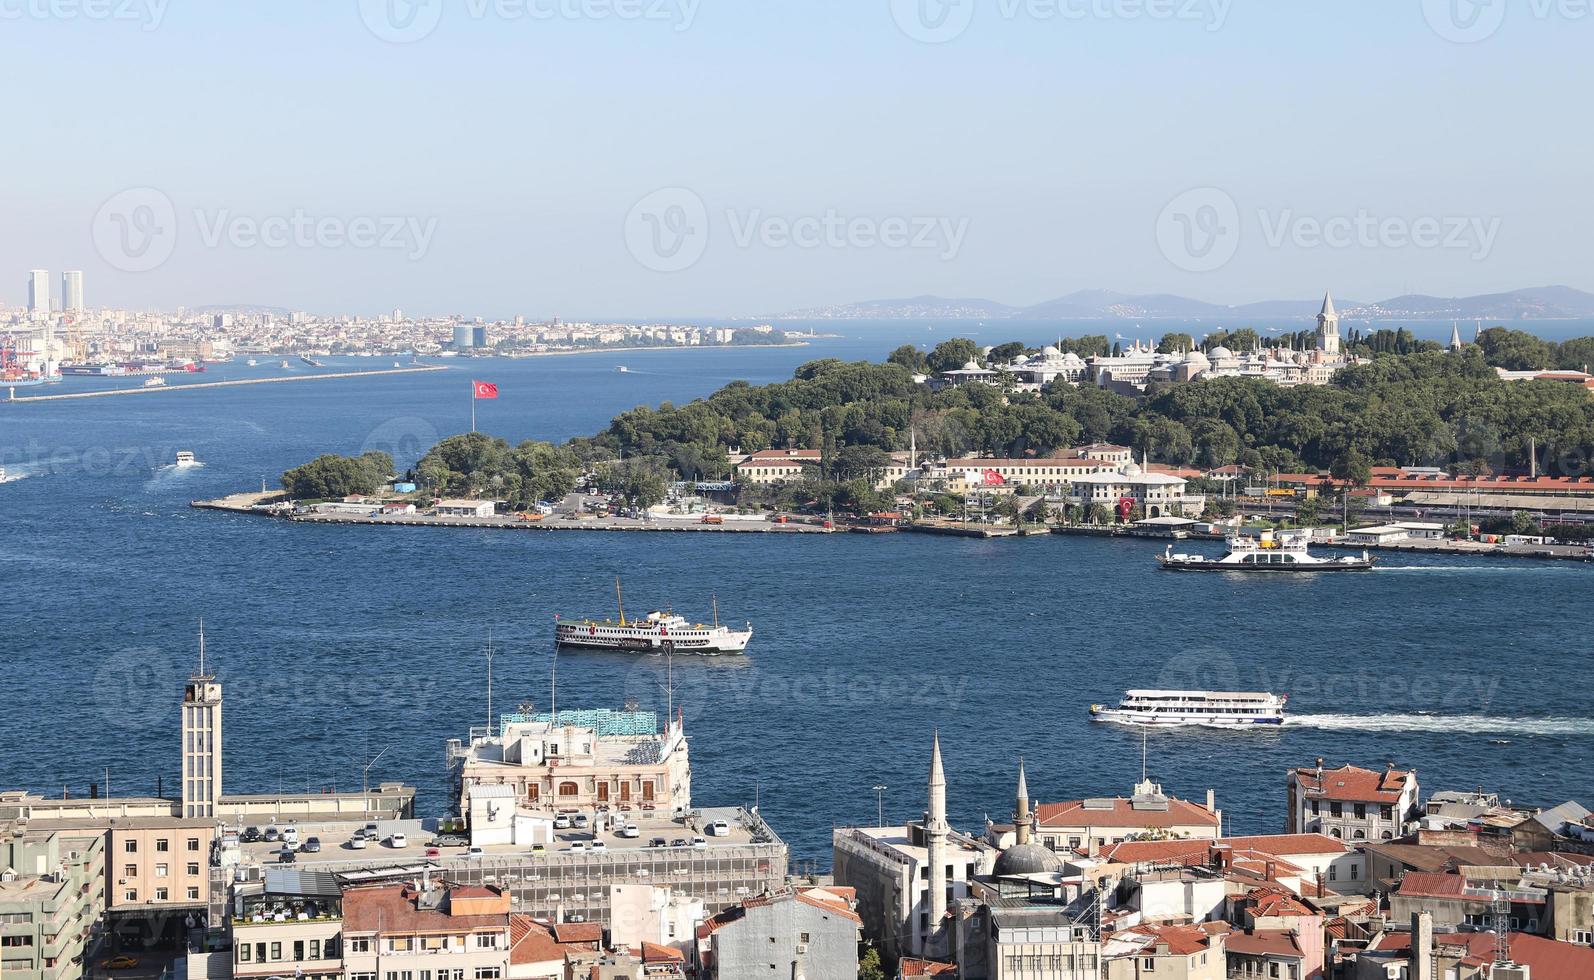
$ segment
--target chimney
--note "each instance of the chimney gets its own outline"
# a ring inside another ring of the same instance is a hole
[[[1326,896],[1326,887],[1323,876],[1320,872],[1316,879],[1316,897],[1323,898]]]
[[[1412,914],[1412,956],[1411,960],[1413,980],[1432,980],[1433,972],[1433,924],[1432,913],[1424,911]]]
[[[1265,876],[1267,880],[1275,880],[1277,876],[1277,864],[1273,861],[1267,861],[1265,864]]]
[[[1215,791],[1210,787],[1206,793],[1206,809],[1210,812],[1216,812],[1215,799]]]
[[[91,782],[90,787],[90,799],[99,799],[98,785],[97,783]]]

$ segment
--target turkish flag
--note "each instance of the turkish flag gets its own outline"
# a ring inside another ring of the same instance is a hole
[[[988,486],[998,486],[1005,485],[1006,481],[1004,477],[997,471],[993,470],[985,470],[983,474],[984,484]]]
[[[478,400],[493,399],[498,399],[498,386],[494,383],[473,381],[474,398]]]

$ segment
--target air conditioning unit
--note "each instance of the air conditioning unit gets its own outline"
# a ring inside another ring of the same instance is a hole
[[[796,948],[796,952],[799,954],[807,954],[809,950],[809,945],[805,943],[799,943]]]

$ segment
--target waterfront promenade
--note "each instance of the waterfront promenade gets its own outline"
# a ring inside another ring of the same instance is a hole
[[[287,377],[248,379],[148,387],[123,388],[49,395],[17,396],[13,387],[3,402],[10,403],[40,402],[97,398],[124,395],[153,394],[258,385],[427,373],[450,370],[445,366],[421,366],[412,367],[302,375]]]

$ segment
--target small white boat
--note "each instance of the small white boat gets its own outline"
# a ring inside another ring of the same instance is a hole
[[[1227,539],[1228,551],[1222,558],[1212,559],[1202,555],[1175,553],[1171,545],[1156,559],[1163,570],[1178,571],[1263,572],[1267,573],[1341,571],[1365,571],[1373,568],[1374,561],[1365,550],[1360,557],[1323,558],[1307,553],[1308,535],[1303,532],[1280,532],[1266,531],[1258,538],[1235,535]]]
[[[250,367],[256,367],[258,364],[258,359],[251,358],[246,361],[246,365]]]
[[[175,464],[178,468],[187,468],[201,465],[197,460],[193,452],[189,451],[180,451],[176,453]]]
[[[143,388],[153,388],[164,387],[167,383],[165,378],[157,375],[147,378],[143,383]]]
[[[1092,721],[1111,722],[1148,727],[1192,727],[1241,728],[1282,725],[1288,696],[1264,692],[1234,692],[1134,690],[1126,692],[1118,707],[1112,708],[1097,704],[1090,707]]]
[[[629,368],[624,365],[620,365],[616,367],[618,373],[629,373]]]

